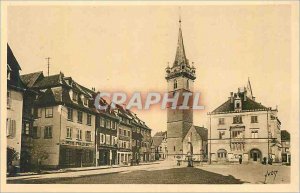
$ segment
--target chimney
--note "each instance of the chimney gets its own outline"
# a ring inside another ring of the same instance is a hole
[[[245,89],[244,94],[244,101],[247,101],[247,91]]]
[[[255,97],[252,97],[252,100],[255,101]]]
[[[233,103],[233,92],[230,92],[230,103]]]
[[[240,92],[240,88],[238,88],[238,95]]]

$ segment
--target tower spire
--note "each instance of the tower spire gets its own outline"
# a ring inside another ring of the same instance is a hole
[[[173,66],[175,66],[183,64],[189,65],[186,56],[184,47],[183,38],[181,26],[182,21],[181,18],[181,14],[179,14],[179,31],[177,47],[175,59]]]

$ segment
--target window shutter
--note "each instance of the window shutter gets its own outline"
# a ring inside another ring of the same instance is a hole
[[[7,118],[6,121],[6,135],[9,136],[10,135],[10,131],[11,123],[10,118]]]
[[[85,140],[88,141],[88,131],[85,131]]]
[[[91,140],[93,143],[94,140],[94,136],[95,138],[94,133],[95,132],[91,132]]]
[[[16,135],[16,121],[14,120],[12,120],[12,137],[15,137]]]

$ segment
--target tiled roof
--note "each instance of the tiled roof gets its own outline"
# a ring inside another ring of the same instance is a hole
[[[161,145],[161,144],[163,140],[163,136],[155,136],[152,138],[153,142],[152,145],[156,146],[156,147]]]
[[[208,130],[206,128],[197,126],[194,126],[196,131],[201,137],[202,140],[205,141],[208,139]]]
[[[243,97],[241,97],[241,102],[242,110],[251,110],[268,109],[265,106],[253,100],[248,97],[246,101],[243,100]],[[229,98],[228,100],[213,111],[211,112],[214,113],[223,113],[231,111],[234,111],[234,104],[230,102],[232,101]]]
[[[33,87],[40,88],[46,88],[58,86],[63,84],[62,79],[62,74],[57,74],[55,75],[47,76],[42,79],[34,84]]]
[[[44,77],[43,74],[43,72],[41,71],[32,73],[29,74],[21,75],[21,79],[26,86],[28,87],[32,87],[37,80],[40,76]]]

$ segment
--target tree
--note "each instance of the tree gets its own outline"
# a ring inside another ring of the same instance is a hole
[[[49,153],[43,149],[41,145],[35,145],[31,150],[30,152],[31,156],[33,162],[31,163],[35,163],[34,165],[36,170],[39,172],[40,172],[40,167],[42,163],[42,161],[46,160],[47,158],[48,160],[49,154]]]
[[[7,147],[7,171],[10,175],[14,173],[15,173],[15,171],[13,167],[13,161],[17,161],[19,158],[19,153],[17,152],[16,151],[14,148]]]

